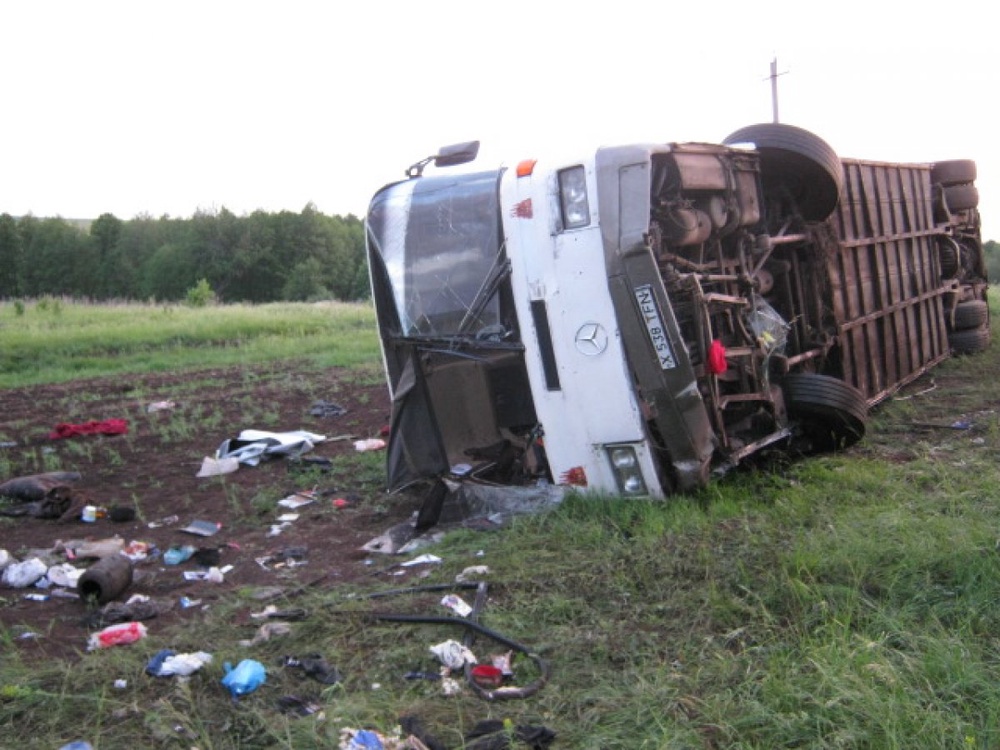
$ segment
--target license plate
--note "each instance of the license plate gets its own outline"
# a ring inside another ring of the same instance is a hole
[[[634,294],[644,319],[650,340],[659,360],[661,368],[666,370],[675,368],[677,364],[658,309],[651,285],[645,285],[634,289]]]

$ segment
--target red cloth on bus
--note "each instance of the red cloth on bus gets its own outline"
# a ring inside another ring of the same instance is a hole
[[[49,439],[60,439],[83,435],[96,434],[124,434],[128,432],[127,420],[121,419],[109,419],[101,421],[91,421],[84,423],[73,424],[69,423],[59,423],[49,435]]]
[[[718,375],[724,373],[728,367],[725,348],[721,342],[717,339],[711,342],[708,352],[708,369],[711,374]]]

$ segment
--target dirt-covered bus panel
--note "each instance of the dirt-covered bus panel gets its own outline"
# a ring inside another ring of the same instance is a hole
[[[479,144],[459,144],[413,165],[404,180],[383,187],[371,201],[366,223],[371,282],[393,411],[387,462],[391,490],[415,484],[585,488],[625,496],[659,496],[692,489],[763,448],[815,451],[842,449],[862,438],[870,408],[953,353],[972,354],[989,346],[987,288],[973,160],[902,164],[841,158],[822,138],[793,126],[771,123],[745,127],[718,143],[636,144],[599,148],[576,161],[529,160],[494,170],[423,170],[472,161]]]

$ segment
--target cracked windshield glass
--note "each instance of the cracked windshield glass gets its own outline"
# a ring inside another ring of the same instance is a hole
[[[496,171],[453,177],[427,177],[400,183],[385,191],[373,205],[368,217],[369,227],[386,267],[403,334],[407,336],[436,336],[475,332],[499,323],[499,305],[494,292],[499,276],[505,272],[500,245]]]

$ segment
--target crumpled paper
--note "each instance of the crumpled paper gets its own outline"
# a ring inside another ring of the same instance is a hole
[[[465,646],[457,641],[453,640],[448,640],[428,648],[431,652],[444,666],[454,670],[462,669],[466,663],[474,664],[478,663],[476,656]]]

